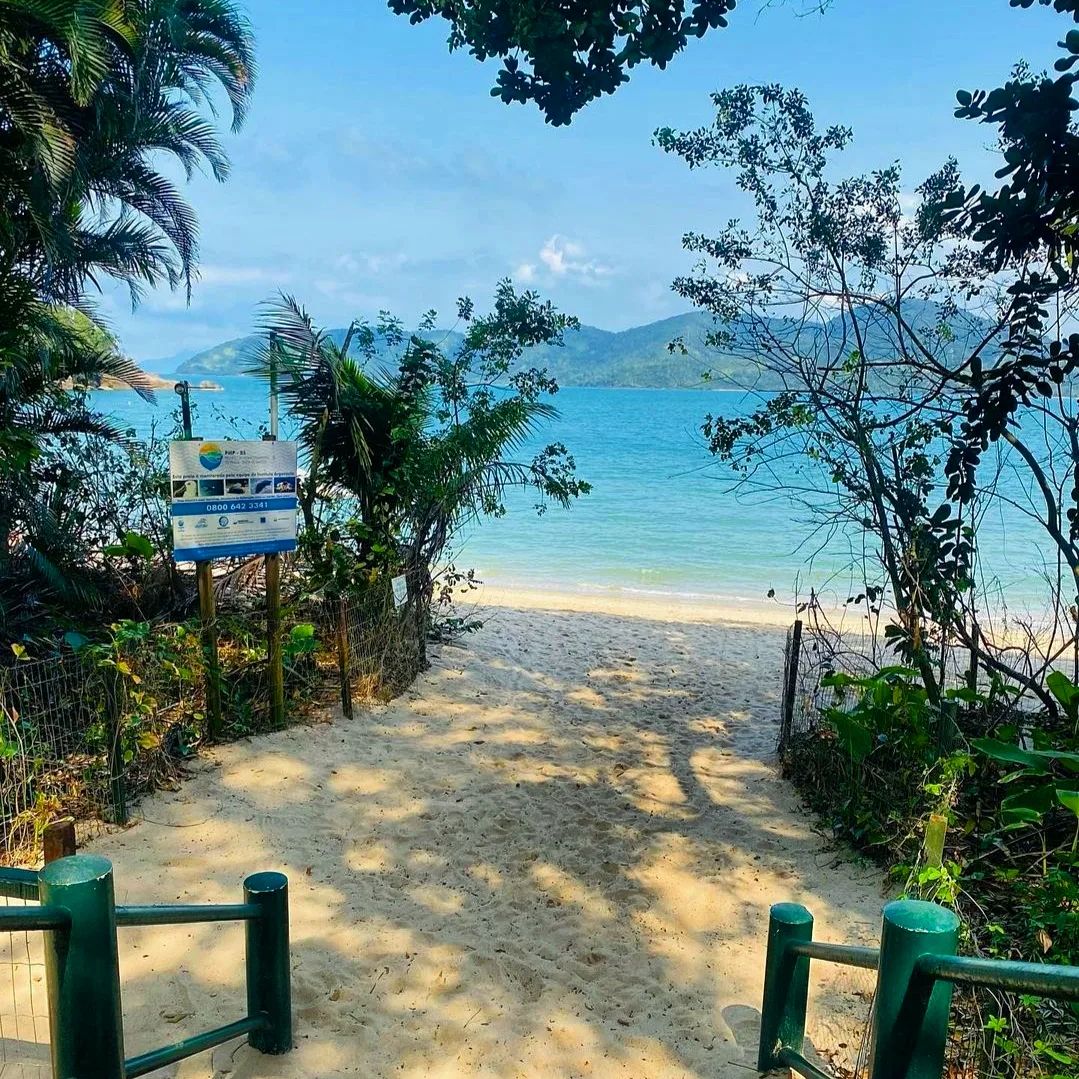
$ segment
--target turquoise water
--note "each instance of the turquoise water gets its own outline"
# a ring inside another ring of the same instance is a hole
[[[562,416],[545,428],[536,446],[562,440],[576,458],[580,476],[593,484],[593,491],[568,510],[553,507],[538,517],[531,494],[512,498],[509,514],[469,529],[454,554],[458,568],[474,568],[480,578],[491,583],[572,591],[685,596],[714,602],[765,603],[771,588],[782,603],[807,594],[811,585],[828,598],[843,600],[855,590],[847,564],[859,538],[827,534],[804,508],[783,495],[733,490],[730,472],[707,454],[699,428],[708,411],[736,416],[760,401],[737,392],[566,388],[555,397]],[[223,393],[195,393],[196,434],[206,437],[254,437],[267,415],[265,384],[249,378],[219,378]],[[982,532],[985,556],[1014,599],[1033,600],[1040,592],[1034,575],[1041,560],[1036,530],[1019,522],[989,519]],[[125,390],[95,394],[100,408],[143,435],[154,417],[166,428],[177,399],[165,391],[154,408]],[[774,479],[795,486],[803,483],[793,462],[774,462]]]

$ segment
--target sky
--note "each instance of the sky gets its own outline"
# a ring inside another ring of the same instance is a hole
[[[656,127],[691,128],[710,121],[710,92],[743,82],[777,82],[804,90],[819,122],[851,125],[856,141],[837,164],[847,174],[901,162],[907,190],[953,154],[970,179],[985,181],[994,167],[989,128],[953,119],[955,90],[996,86],[1019,58],[1048,68],[1070,23],[1048,9],[1016,10],[1005,0],[835,0],[820,14],[809,0],[741,0],[728,27],[693,42],[663,71],[638,66],[618,93],[586,106],[569,127],[551,128],[534,105],[506,105],[489,95],[498,66],[446,48],[447,25],[437,19],[418,27],[391,13],[383,0],[248,0],[260,70],[249,118],[240,134],[224,133],[233,171],[225,185],[197,176],[185,189],[201,221],[201,273],[191,301],[164,288],[148,294],[134,311],[125,290],[108,287],[99,305],[129,354],[153,367],[169,370],[167,360],[252,331],[260,303],[282,291],[297,296],[320,325],[336,326],[389,309],[409,323],[431,308],[452,315],[457,297],[469,294],[482,308],[498,280],[509,275],[592,325],[619,330],[685,311],[669,284],[692,263],[680,244],[685,231],[709,231],[747,210],[731,176],[717,170],[695,171],[651,145]]]

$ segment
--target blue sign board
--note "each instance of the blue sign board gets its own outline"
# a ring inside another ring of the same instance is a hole
[[[173,441],[170,446],[170,462],[174,559],[178,562],[260,555],[290,551],[296,547],[297,459],[295,442],[272,441],[192,441]]]

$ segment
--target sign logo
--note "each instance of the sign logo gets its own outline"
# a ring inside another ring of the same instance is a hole
[[[202,466],[208,470],[212,471],[219,467],[223,460],[223,454],[219,445],[212,442],[202,443],[199,452],[199,461]]]

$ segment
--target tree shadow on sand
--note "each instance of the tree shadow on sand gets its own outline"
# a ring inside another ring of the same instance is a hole
[[[139,810],[147,822],[94,844],[115,861],[119,902],[235,900],[243,872],[278,867],[290,874],[297,1051],[284,1058],[265,1058],[235,1044],[215,1051],[211,1067],[237,1077],[343,1075],[745,1076],[754,1066],[768,906],[787,899],[814,909],[821,938],[871,940],[878,924],[882,892],[876,874],[837,864],[768,760],[773,739],[783,635],[755,628],[683,625],[578,614],[501,612],[467,649],[444,648],[433,669],[404,698],[371,712],[226,748],[177,793],[148,800]],[[233,927],[193,926],[125,932],[121,945],[129,1054],[239,1016],[242,1009],[242,935]],[[863,972],[815,969],[810,1036],[820,1048],[857,1041],[871,984]],[[546,620],[540,647],[536,619]]]

